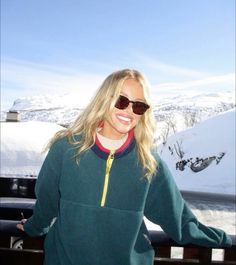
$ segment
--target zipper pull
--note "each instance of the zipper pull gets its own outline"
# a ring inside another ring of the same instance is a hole
[[[111,151],[108,157],[106,165],[106,174],[109,174],[114,158],[114,155],[115,151],[111,150]]]

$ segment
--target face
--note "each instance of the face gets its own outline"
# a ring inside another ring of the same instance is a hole
[[[129,103],[128,107],[124,109],[119,109],[115,107],[105,116],[103,128],[101,129],[100,133],[106,137],[112,139],[120,139],[125,136],[128,132],[136,126],[141,118],[141,116],[134,113],[132,109],[132,103]],[[138,101],[145,102],[143,90],[142,86],[136,80],[132,79],[124,80],[123,86],[121,90],[121,95],[123,95],[132,101]]]

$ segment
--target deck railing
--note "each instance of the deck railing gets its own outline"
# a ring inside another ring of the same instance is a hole
[[[44,238],[30,238],[24,233],[16,229],[16,225],[19,221],[21,217],[21,211],[24,212],[25,219],[31,216],[35,200],[26,198],[4,198],[2,197],[0,201],[0,265],[42,265],[44,256],[43,247]],[[209,248],[191,245],[180,246],[161,231],[150,231],[150,239],[155,252],[155,258],[154,265],[190,265],[194,264],[209,265],[236,264],[236,236],[232,235],[233,246],[229,248]],[[235,197],[224,197],[225,198],[220,198],[220,200],[226,200],[230,203],[235,203]],[[209,200],[209,195],[200,194],[196,194],[196,198],[201,198],[205,200]],[[194,194],[185,192],[183,196],[191,200]],[[214,200],[219,199],[219,196],[213,198]],[[16,243],[18,238],[19,245]],[[120,265],[124,264],[116,264]]]
[[[236,235],[231,235],[232,240],[233,244],[230,248],[219,248],[203,247],[191,244],[185,245],[183,246],[178,244],[167,236],[166,234],[160,231],[150,231],[150,237],[153,247],[155,251],[155,258],[154,265],[158,265],[183,264],[188,265],[192,264],[213,265],[232,264],[236,265]],[[174,257],[176,254],[177,251],[178,257]]]
[[[236,265],[236,236],[232,236],[233,245],[229,248],[218,248],[222,254],[219,260],[214,260],[214,255],[212,255],[215,249],[211,248],[202,247],[194,245],[190,245],[181,246],[172,240],[162,231],[149,231],[152,244],[155,251],[155,256],[154,265],[183,265],[181,264],[190,265],[196,264],[207,265],[223,265],[221,264],[230,265]],[[11,221],[9,224],[5,223],[5,229],[1,231],[0,238],[0,264],[5,265],[43,265],[43,244],[44,238],[30,238],[25,233],[18,231],[15,227],[17,221]],[[23,239],[23,249],[11,248],[11,236]],[[182,255],[173,258],[173,251],[176,251],[176,247]],[[121,263],[116,265],[122,265]]]

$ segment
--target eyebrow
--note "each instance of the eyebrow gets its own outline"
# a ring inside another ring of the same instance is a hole
[[[145,104],[146,100],[144,99],[136,98],[138,99],[132,99],[132,101],[137,101],[144,102]],[[128,98],[130,97],[125,93],[121,91],[120,94],[126,96]]]

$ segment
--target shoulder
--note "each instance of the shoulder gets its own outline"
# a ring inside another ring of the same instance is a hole
[[[163,160],[156,150],[151,152],[153,153],[152,154],[155,160],[156,160],[157,166],[157,171],[156,171],[158,175],[158,172],[164,167],[162,166],[166,166],[165,162]]]
[[[58,139],[50,146],[49,151],[61,151],[62,149],[66,149],[70,144],[69,145],[69,141],[67,137],[63,137]]]
[[[62,156],[69,152],[70,150],[74,150],[76,147],[76,142],[70,140],[67,136],[64,136],[58,139],[54,142],[53,142],[48,151],[48,156]]]
[[[172,174],[167,164],[166,163],[157,152],[154,152],[153,155],[156,160],[157,164],[157,168],[156,173],[153,177],[153,181],[156,182],[163,183],[163,181],[167,181],[171,179],[172,179]]]

